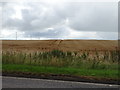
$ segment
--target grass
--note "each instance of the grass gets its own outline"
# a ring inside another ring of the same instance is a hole
[[[118,71],[114,70],[105,70],[91,69],[85,69],[81,68],[83,69],[76,68],[64,67],[60,67],[62,68],[47,66],[49,67],[41,66],[36,66],[24,65],[10,64],[3,64],[2,69],[4,71],[15,71],[20,72],[18,71],[22,72],[26,72],[39,73],[55,74],[65,74],[69,75],[84,76],[93,76],[99,78],[105,78],[118,79]]]
[[[31,53],[15,52],[6,52],[2,53],[2,63],[5,64],[19,64],[34,65],[49,66],[66,67],[67,67],[86,68],[91,69],[89,68],[95,69],[93,68],[102,69],[117,69],[118,67],[118,52],[114,51],[109,51],[105,52],[101,55],[96,51],[92,56],[91,58],[91,54],[90,56],[89,52],[83,52],[80,54],[76,52],[64,52],[57,50],[52,50],[54,51],[46,52],[37,52]]]
[[[83,76],[92,76],[96,77],[115,78],[113,79],[118,78],[118,70],[120,61],[119,60],[119,56],[120,52],[118,50],[112,51],[108,51],[102,52],[102,54],[97,51],[94,51],[94,52],[91,56],[90,52],[80,52],[82,53],[74,52],[65,52],[58,50],[52,50],[54,51],[44,52],[24,53],[22,52],[3,52],[2,55],[2,65],[3,63],[2,70],[5,71],[13,71],[28,72],[45,73],[50,74],[48,73],[57,74],[65,74]]]

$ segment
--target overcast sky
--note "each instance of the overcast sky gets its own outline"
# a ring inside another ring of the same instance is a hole
[[[58,2],[60,3],[54,2],[41,2],[37,3],[33,2],[22,2],[16,3],[11,2],[7,3],[0,3],[0,15],[2,15],[2,29],[0,32],[0,37],[3,39],[15,39],[16,35],[16,31],[17,33],[18,39],[31,39],[29,38],[36,39],[97,39],[114,40],[118,39],[118,3],[112,2],[63,2]]]

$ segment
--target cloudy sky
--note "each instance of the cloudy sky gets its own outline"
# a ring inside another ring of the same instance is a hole
[[[18,39],[99,39],[110,40],[114,40],[118,39],[118,7],[117,2],[58,2],[60,3],[54,2],[20,2],[22,3],[14,2],[15,3],[11,2],[7,3],[0,3],[0,14],[2,17],[2,21],[1,25],[2,30],[0,32],[0,38],[3,39],[15,39],[16,37],[16,31]]]

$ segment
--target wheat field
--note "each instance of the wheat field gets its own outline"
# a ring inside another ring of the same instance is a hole
[[[55,50],[70,51],[78,51],[76,52],[87,51],[85,50],[89,51],[93,51],[95,50],[100,51],[111,50],[115,50],[118,46],[118,41],[116,40],[3,40],[2,43],[2,51],[20,51],[31,52],[42,51],[40,52],[47,51]]]

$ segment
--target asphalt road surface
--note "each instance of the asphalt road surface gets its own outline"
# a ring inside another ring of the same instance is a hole
[[[30,78],[14,77],[4,77],[3,75],[2,80],[2,88],[118,88],[118,85],[102,84],[92,83],[78,82],[66,81],[54,80],[38,79]]]

